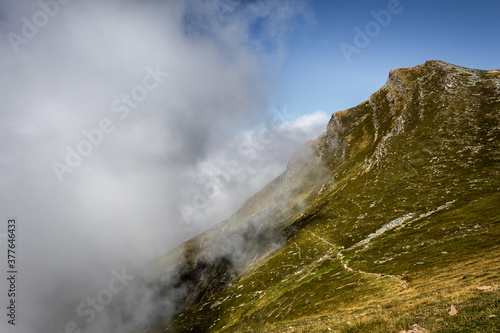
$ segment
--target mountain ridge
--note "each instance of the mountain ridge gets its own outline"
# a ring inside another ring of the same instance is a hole
[[[187,295],[178,299],[177,314],[149,332],[161,332],[326,331],[328,325],[341,332],[381,319],[375,303],[401,307],[408,311],[417,311],[419,306],[464,296],[478,283],[498,283],[500,274],[499,251],[499,203],[500,74],[498,70],[476,70],[434,60],[418,66],[390,70],[387,82],[365,101],[354,107],[333,114],[324,133],[293,156],[284,172],[251,198],[230,218],[182,244],[156,263],[149,279],[162,281],[164,291],[182,285]],[[396,324],[385,318],[386,331],[408,327],[410,323]],[[177,272],[167,282],[162,278],[167,272]],[[439,290],[440,300],[431,297],[432,290]],[[433,284],[427,285],[425,275],[431,273]],[[350,324],[338,318],[339,314],[352,319]],[[460,280],[461,273],[470,278]],[[474,275],[474,269],[485,270]]]

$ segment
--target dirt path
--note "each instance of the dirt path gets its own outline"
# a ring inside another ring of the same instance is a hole
[[[359,270],[356,270],[348,266],[347,261],[345,261],[344,256],[341,252],[338,252],[337,256],[339,257],[342,264],[344,268],[348,271],[358,273],[363,275],[372,276],[379,277],[377,278],[387,277],[396,279],[401,285],[401,289],[400,292],[401,292],[406,289],[407,289],[407,283],[399,277],[394,275],[387,274],[375,273],[367,272]],[[339,247],[329,242],[323,238],[317,235],[313,232],[308,230],[304,230],[306,231],[324,243],[330,246],[335,249]]]

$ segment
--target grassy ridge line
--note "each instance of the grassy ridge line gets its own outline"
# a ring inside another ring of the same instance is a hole
[[[304,170],[291,178],[290,196],[299,198],[304,208],[297,209],[295,201],[282,208],[282,218],[274,220],[270,216],[266,223],[280,231],[285,241],[282,246],[250,264],[225,290],[175,316],[153,332],[293,332],[323,331],[378,332],[394,332],[419,322],[423,310],[423,324],[433,327],[430,308],[443,309],[453,303],[466,312],[469,301],[486,313],[494,314],[498,306],[498,293],[478,294],[474,289],[477,285],[498,283],[499,271],[500,207],[500,166],[500,73],[466,69],[441,62],[429,62],[413,68],[393,70],[386,85],[357,107],[336,113],[328,125],[327,132],[309,145],[315,153],[306,158]],[[446,331],[446,325],[484,325],[484,330],[474,328],[478,332],[490,332],[496,322],[471,313],[469,317],[443,318],[435,324]],[[391,222],[409,214],[413,216],[401,224]],[[251,202],[256,203],[263,198],[255,195]],[[271,186],[279,188],[279,178]],[[406,290],[398,278],[407,284]],[[354,247],[361,242],[364,247]]]

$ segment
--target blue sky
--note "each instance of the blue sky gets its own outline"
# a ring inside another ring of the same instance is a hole
[[[313,0],[310,4],[314,13],[314,21],[298,25],[287,43],[287,54],[283,69],[284,81],[281,91],[274,96],[274,103],[278,105],[286,105],[288,112],[298,115],[321,109],[328,114],[354,106],[363,101],[385,83],[390,68],[410,67],[421,64],[430,59],[437,59],[463,66],[484,69],[500,68],[500,44],[497,39],[500,29],[500,1],[433,1],[401,0],[399,5],[400,13],[391,15],[390,23],[385,27],[381,27],[380,33],[372,38],[367,46],[361,49],[359,54],[353,54],[349,64],[339,45],[344,42],[354,46],[355,27],[359,27],[363,32],[370,21],[374,21],[370,11],[378,12],[388,9],[388,1]]]

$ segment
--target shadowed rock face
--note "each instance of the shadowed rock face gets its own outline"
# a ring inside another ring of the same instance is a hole
[[[327,127],[326,136],[326,140],[328,141],[330,150],[334,153],[333,154],[339,158],[342,158],[345,150],[343,139],[343,127],[338,119],[335,114],[333,114],[329,123]]]
[[[176,265],[184,267],[183,277],[187,292],[180,308],[186,309],[151,332],[216,331],[230,332],[273,325],[351,306],[360,300],[334,291],[356,288],[360,298],[364,293],[381,294],[381,286],[374,287],[375,279],[413,274],[417,277],[421,269],[434,269],[453,266],[457,259],[453,255],[442,257],[441,253],[456,253],[463,261],[485,251],[497,251],[494,239],[499,239],[498,202],[500,147],[500,72],[469,69],[438,61],[429,61],[420,66],[391,70],[386,84],[358,106],[334,114],[322,136],[306,144],[291,160],[286,171],[251,198],[232,217],[180,246],[155,265],[153,277]],[[474,225],[481,225],[482,233],[475,232]],[[393,282],[400,286],[402,279]]]
[[[186,300],[186,308],[197,304],[201,301],[215,295],[224,289],[235,277],[232,261],[225,257],[220,257],[208,264],[200,260],[196,262],[196,266],[192,273],[192,281],[197,282],[196,286],[194,287]]]

